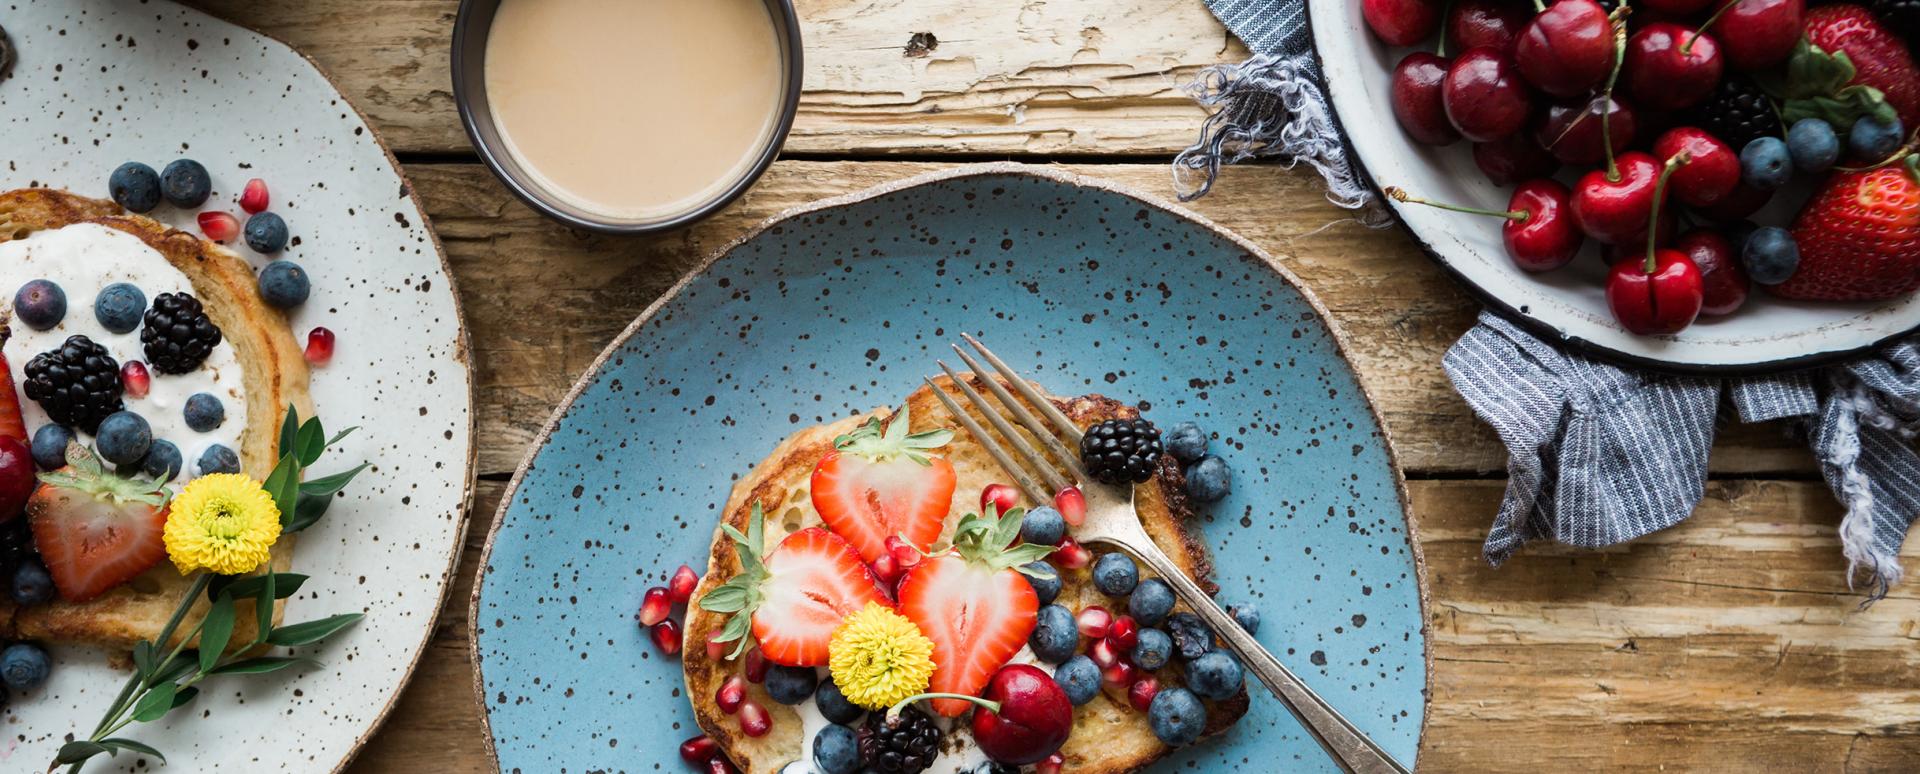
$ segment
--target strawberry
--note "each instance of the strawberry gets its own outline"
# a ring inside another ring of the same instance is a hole
[[[846,617],[873,602],[891,606],[869,569],[843,538],[817,526],[789,534],[763,561],[759,547],[764,545],[764,512],[756,501],[745,535],[726,523],[721,528],[733,540],[743,571],[701,598],[699,606],[708,611],[734,614],[715,641],[738,642],[728,658],[739,657],[746,649],[749,630],[767,661],[786,666],[826,666],[831,636]]]
[[[98,457],[75,442],[66,451],[68,467],[41,475],[42,484],[28,500],[27,509],[34,542],[62,599],[72,603],[85,602],[145,572],[167,557],[163,537],[167,492],[158,481],[124,479],[106,471]]]
[[[850,543],[864,561],[871,563],[888,554],[886,539],[897,535],[917,550],[926,551],[941,534],[957,482],[953,467],[946,460],[926,455],[926,450],[942,447],[952,438],[952,431],[939,429],[910,434],[908,413],[904,408],[887,422],[884,431],[876,418],[834,441],[836,450],[820,460],[811,476],[811,501],[827,527]]]
[[[1771,288],[1775,294],[1790,298],[1812,300],[1865,300],[1893,298],[1920,289],[1920,155],[1910,154],[1898,163],[1862,172],[1842,172],[1832,175],[1801,212],[1792,228],[1801,256],[1798,270],[1786,282]]]
[[[1807,42],[1828,52],[1845,53],[1856,71],[1849,84],[1869,86],[1880,91],[1886,103],[1896,111],[1903,125],[1910,130],[1920,126],[1920,69],[1904,43],[1879,23],[1867,9],[1858,5],[1843,4],[1818,7],[1807,12],[1805,31]]]
[[[1034,629],[1038,598],[1023,574],[1026,565],[1044,558],[1054,548],[1036,544],[1016,544],[1025,510],[1015,509],[1000,517],[968,515],[959,522],[950,551],[929,557],[906,572],[898,587],[900,611],[934,642],[931,692],[977,695],[1026,642]],[[942,715],[954,718],[973,705],[961,699],[935,699],[930,704]]]
[[[22,413],[10,366],[4,354],[0,352],[0,437],[8,437],[26,443],[30,442]],[[11,336],[10,328],[4,322],[4,316],[0,316],[0,344],[4,344]]]

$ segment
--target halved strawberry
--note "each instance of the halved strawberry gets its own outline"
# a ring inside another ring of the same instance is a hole
[[[900,611],[934,642],[934,670],[928,691],[978,696],[995,672],[1026,644],[1034,628],[1038,601],[1031,585],[1022,575],[1023,565],[1040,560],[1054,549],[1050,546],[1026,544],[1016,545],[1025,510],[1015,509],[998,518],[968,515],[957,527],[952,551],[928,558],[906,572],[898,587]],[[974,705],[956,699],[935,699],[930,704],[942,715],[954,718]]]
[[[827,527],[850,543],[865,562],[872,563],[887,554],[886,538],[898,535],[920,551],[928,550],[941,533],[957,482],[953,467],[946,460],[926,455],[926,450],[942,447],[953,437],[950,430],[938,429],[909,434],[909,414],[904,408],[884,426],[874,419],[835,441],[836,450],[821,459],[811,477],[811,500]]]
[[[165,490],[158,481],[124,479],[107,471],[94,453],[74,442],[67,450],[68,467],[41,475],[42,485],[31,495],[26,508],[34,540],[61,598],[70,603],[85,602],[145,572],[167,557],[162,533],[167,514]]]
[[[762,561],[758,547],[764,545],[764,515],[760,504],[755,503],[745,536],[728,524],[721,527],[734,541],[743,571],[708,593],[698,603],[703,610],[734,614],[716,641],[739,641],[728,658],[738,657],[746,648],[746,635],[750,630],[766,660],[786,666],[819,666],[827,664],[830,638],[845,618],[871,602],[892,606],[865,564],[843,538],[817,527],[800,530],[788,536]]]
[[[10,366],[4,354],[0,354],[0,437],[10,437],[25,443],[30,443]],[[4,316],[0,316],[0,344],[4,344],[11,336],[11,329],[6,325]]]

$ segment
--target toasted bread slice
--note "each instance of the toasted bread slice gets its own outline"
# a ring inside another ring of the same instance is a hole
[[[284,314],[265,304],[258,294],[256,276],[245,260],[226,248],[143,216],[123,214],[116,204],[52,189],[21,189],[0,193],[0,243],[26,238],[37,232],[90,222],[138,237],[184,274],[241,365],[247,405],[239,452],[244,473],[264,480],[277,461],[277,434],[288,405],[296,406],[304,417],[312,414],[307,365]],[[15,637],[121,647],[158,635],[190,583],[167,561],[131,581],[81,605],[62,602],[27,608],[0,605],[0,620]],[[240,644],[252,640],[254,628],[251,603],[242,601],[233,641]],[[273,570],[283,572],[290,567],[294,540],[286,535],[274,548]],[[204,599],[178,630],[188,632],[208,606]]]
[[[688,695],[702,729],[747,774],[773,774],[790,762],[809,758],[811,751],[802,750],[802,723],[794,709],[774,702],[758,684],[749,686],[749,698],[768,708],[774,719],[771,732],[760,738],[745,737],[734,717],[723,714],[713,702],[718,686],[741,668],[739,663],[708,659],[703,642],[725,623],[725,617],[699,609],[698,599],[740,572],[740,563],[729,539],[715,527],[708,569],[688,610],[683,661]],[[833,448],[833,439],[867,421],[863,415],[793,433],[736,485],[723,513],[728,522],[744,532],[753,501],[761,503],[767,515],[766,538],[768,551],[794,531],[822,523],[810,502],[809,481],[816,462]],[[1100,774],[1135,771],[1171,752],[1151,732],[1144,713],[1134,710],[1123,695],[1108,690],[1075,711],[1074,731],[1062,749],[1067,771]],[[1209,554],[1185,522],[1190,515],[1178,467],[1168,457],[1154,479],[1137,487],[1134,502],[1148,533],[1178,566],[1211,592]],[[958,485],[941,540],[943,546],[962,516],[978,510],[975,497],[989,483],[1009,480],[981,445],[961,428],[928,387],[921,387],[906,400],[913,431],[947,427],[956,431],[952,443],[938,452],[955,467]],[[1136,410],[1100,395],[1052,401],[1076,424],[1084,428],[1105,419],[1136,417]],[[1097,604],[1124,611],[1124,601],[1106,597],[1093,587],[1088,569],[1062,571],[1063,587],[1058,602],[1075,610]],[[1223,731],[1245,713],[1249,699],[1244,691],[1225,702],[1209,702],[1207,737]],[[1163,685],[1180,683],[1179,671],[1171,666],[1155,673]],[[949,380],[936,382],[962,405],[966,405]],[[884,419],[892,412],[881,408],[873,414]]]

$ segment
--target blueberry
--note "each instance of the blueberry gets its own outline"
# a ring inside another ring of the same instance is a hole
[[[63,289],[57,284],[45,279],[35,279],[26,283],[19,288],[14,299],[15,317],[34,330],[48,330],[60,324],[67,311],[67,299]]]
[[[1139,582],[1128,601],[1128,613],[1139,623],[1146,626],[1158,625],[1167,618],[1175,603],[1175,597],[1170,587],[1162,580],[1155,578],[1149,578]]]
[[[1865,161],[1877,162],[1886,159],[1899,149],[1904,135],[1904,128],[1896,117],[1890,124],[1882,123],[1869,116],[1863,116],[1855,122],[1849,133],[1849,147],[1854,156]]]
[[[240,469],[239,462],[237,455],[231,448],[218,444],[213,444],[202,454],[197,463],[197,475],[205,475],[215,473],[238,473]]]
[[[1158,690],[1149,707],[1148,718],[1152,731],[1161,742],[1170,746],[1184,746],[1197,740],[1207,725],[1207,712],[1203,704],[1191,691],[1176,686]]]
[[[1123,553],[1111,552],[1100,556],[1093,566],[1092,575],[1095,586],[1103,593],[1114,597],[1124,596],[1132,592],[1139,581],[1138,567],[1132,559]]]
[[[1064,537],[1066,526],[1063,515],[1051,506],[1039,506],[1026,512],[1021,527],[1021,538],[1025,543],[1051,546],[1059,544]]]
[[[766,676],[764,686],[770,697],[783,704],[796,705],[813,695],[817,686],[817,673],[813,667],[795,667],[774,665],[769,668]]]
[[[1786,142],[1795,167],[1801,171],[1815,174],[1824,172],[1832,167],[1838,160],[1840,149],[1839,139],[1832,126],[1827,121],[1816,118],[1805,118],[1794,123],[1787,133]]]
[[[146,455],[141,459],[139,466],[142,473],[160,481],[170,481],[178,475],[183,467],[183,457],[177,446],[170,441],[162,440],[155,440]]]
[[[814,765],[825,774],[852,774],[859,769],[860,754],[857,736],[852,729],[843,725],[833,724],[819,730],[815,736],[811,753]]]
[[[820,684],[815,694],[817,707],[823,716],[832,723],[850,725],[856,722],[865,714],[866,710],[850,702],[832,679],[828,678]]]
[[[151,428],[147,420],[134,412],[122,410],[109,415],[100,421],[95,442],[96,450],[103,459],[117,465],[137,464],[148,452],[153,442]]]
[[[252,215],[247,221],[243,230],[244,238],[248,246],[257,252],[265,254],[277,253],[286,247],[289,239],[287,224],[280,216],[272,212],[262,212]]]
[[[55,424],[46,424],[35,431],[31,445],[31,454],[37,465],[44,470],[55,470],[65,466],[65,450],[73,438],[72,432],[64,426]]]
[[[12,577],[10,593],[12,600],[18,605],[39,605],[50,601],[54,593],[54,587],[50,575],[40,561],[29,559],[20,563],[16,568]]]
[[[1136,645],[1128,655],[1135,666],[1149,671],[1159,669],[1167,663],[1172,651],[1172,639],[1165,631],[1153,628],[1146,628],[1139,631]]]
[[[1089,702],[1099,693],[1102,677],[1099,667],[1086,655],[1076,655],[1057,667],[1053,674],[1054,680],[1063,689],[1073,706],[1080,706]]]
[[[1228,495],[1231,490],[1231,477],[1230,470],[1224,460],[1217,456],[1210,455],[1200,459],[1187,468],[1185,472],[1186,486],[1189,496],[1200,503],[1210,503],[1218,501]]]
[[[1190,661],[1186,668],[1186,681],[1188,688],[1201,697],[1216,700],[1224,700],[1238,693],[1243,684],[1244,672],[1239,662],[1230,654],[1220,651],[1212,651]]]
[[[27,642],[16,642],[0,653],[0,680],[10,689],[16,691],[29,691],[39,687],[47,680],[51,667],[47,652],[37,645]]]
[[[1261,620],[1259,609],[1251,602],[1234,605],[1228,608],[1229,614],[1233,617],[1240,627],[1250,635],[1257,634]]]
[[[159,175],[148,165],[138,162],[128,162],[121,165],[111,173],[109,181],[110,196],[116,203],[132,212],[143,213],[150,211],[158,205],[162,197]]]
[[[1205,455],[1208,447],[1208,437],[1195,422],[1182,422],[1172,426],[1163,437],[1163,449],[1183,464],[1192,463]]]
[[[1211,651],[1214,643],[1213,631],[1195,614],[1190,612],[1180,612],[1167,617],[1165,626],[1172,638],[1176,653],[1183,661],[1195,659]]]
[[[191,159],[179,159],[167,165],[160,174],[160,185],[164,198],[176,207],[187,208],[197,208],[209,198],[211,187],[210,175],[203,165]]]
[[[1061,590],[1062,582],[1058,572],[1050,565],[1043,561],[1036,561],[1023,566],[1021,574],[1033,588],[1038,598],[1038,605],[1050,605],[1058,596]]]
[[[223,404],[215,395],[202,392],[191,395],[185,403],[183,412],[185,420],[190,429],[199,432],[209,432],[221,426],[226,418]]]
[[[96,320],[105,328],[113,333],[122,334],[131,332],[139,326],[147,306],[147,300],[141,289],[129,283],[120,282],[109,285],[102,289],[95,300],[94,309]]]
[[[1065,606],[1050,604],[1039,609],[1036,615],[1034,627],[1028,643],[1035,656],[1044,662],[1058,664],[1066,661],[1072,657],[1079,643],[1079,633],[1074,615]]]
[[[1791,176],[1791,159],[1786,143],[1778,137],[1764,136],[1750,141],[1740,153],[1742,180],[1754,188],[1765,191],[1772,191],[1781,188]]]
[[[1786,229],[1775,226],[1767,226],[1755,230],[1746,240],[1741,252],[1742,265],[1748,275],[1754,282],[1766,285],[1775,285],[1790,279],[1797,270],[1800,258],[1796,240]]]
[[[275,260],[262,269],[259,278],[259,288],[262,298],[270,305],[283,309],[289,309],[303,304],[311,292],[310,280],[302,267],[287,260]]]

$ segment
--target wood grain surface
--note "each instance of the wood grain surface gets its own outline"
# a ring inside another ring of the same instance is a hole
[[[1422,771],[1913,771],[1920,756],[1920,586],[1911,580],[1866,612],[1848,588],[1834,528],[1840,515],[1803,450],[1775,426],[1723,428],[1713,461],[1715,477],[1697,514],[1683,526],[1598,553],[1534,545],[1497,570],[1480,558],[1480,545],[1504,485],[1500,447],[1449,387],[1437,361],[1449,343],[1470,325],[1477,308],[1396,230],[1372,231],[1344,221],[1308,173],[1261,166],[1228,170],[1214,194],[1192,206],[1276,254],[1331,308],[1405,464],[1431,591],[1432,693]],[[742,201],[694,229],[651,239],[615,239],[561,230],[516,202],[472,158],[454,112],[446,64],[455,0],[201,0],[195,4],[293,43],[326,67],[404,162],[451,260],[475,349],[480,484],[461,572],[428,653],[396,712],[354,765],[353,772],[489,771],[467,655],[467,602],[481,545],[508,476],[568,386],[629,319],[714,248],[786,207],[965,161],[1002,158],[1054,163],[1166,197],[1171,187],[1165,162],[1192,139],[1201,111],[1178,91],[1200,68],[1246,55],[1196,0],[799,0],[807,39],[806,96],[784,159]]]

